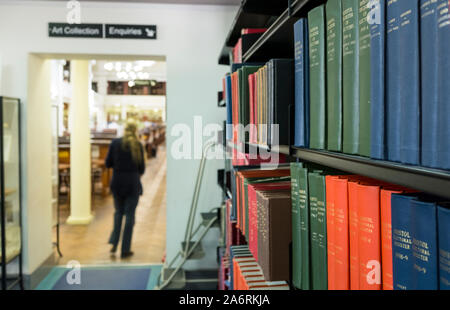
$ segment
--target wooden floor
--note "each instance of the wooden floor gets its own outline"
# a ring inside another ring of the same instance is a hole
[[[112,229],[114,208],[112,196],[108,196],[104,199],[99,196],[94,197],[93,210],[94,219],[89,225],[77,226],[64,224],[69,214],[67,206],[61,206],[60,246],[63,257],[57,256],[55,248],[55,259],[57,264],[64,265],[73,259],[84,265],[122,263],[127,262],[135,264],[146,263],[161,263],[165,251],[166,237],[166,153],[165,146],[160,146],[156,158],[148,160],[146,171],[142,179],[144,193],[141,197],[136,212],[136,221],[133,234],[132,245],[133,256],[124,260],[120,258],[120,243],[116,255],[111,255],[108,240]]]

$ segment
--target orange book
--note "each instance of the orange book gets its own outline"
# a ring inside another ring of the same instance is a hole
[[[359,281],[360,289],[365,290],[381,290],[381,263],[380,210],[380,186],[364,183],[357,185],[358,221],[358,228],[359,269]]]
[[[335,205],[334,209],[335,217],[334,221],[335,229],[335,238],[334,242],[335,246],[335,288],[338,290],[350,290],[350,255],[349,232],[349,210],[348,187],[348,180],[346,176],[338,178],[334,181]]]
[[[348,185],[349,214],[349,240],[350,248],[349,252],[350,258],[350,290],[360,290],[359,279],[359,249],[358,242],[359,244],[358,233],[358,205],[357,192],[358,180],[349,180]]]
[[[326,178],[326,204],[327,238],[327,262],[328,290],[336,290],[335,278],[336,280],[335,267],[335,207],[335,202],[336,197],[335,190],[335,182],[338,177],[329,175]]]
[[[381,214],[381,240],[382,248],[381,246],[382,262],[382,286],[383,290],[393,290],[393,271],[392,248],[392,237],[391,214],[391,195],[396,193],[400,193],[403,191],[397,190],[382,189],[380,194]]]

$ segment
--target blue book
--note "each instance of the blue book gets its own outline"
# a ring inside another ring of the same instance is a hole
[[[402,163],[416,165],[420,165],[420,72],[419,29],[419,0],[399,0],[400,20],[399,31],[400,35],[399,39],[400,55],[399,63],[400,85],[400,104],[401,113],[397,116],[400,120],[400,158]]]
[[[438,79],[439,83],[438,100],[438,146],[437,150],[438,156],[438,167],[444,169],[450,169],[450,106],[449,102],[450,94],[450,17],[448,0],[438,0],[438,54],[439,72]]]
[[[438,60],[438,33],[437,2],[428,0],[421,0],[420,12],[421,18],[420,32],[421,36],[421,81],[422,79],[421,88],[422,112],[421,116],[422,120],[422,130],[421,134],[422,138],[421,156],[423,166],[438,168],[437,156],[438,140],[438,69],[439,65]]]
[[[309,147],[309,59],[308,36],[308,26],[307,19],[303,18],[294,24],[294,35],[295,57],[295,138],[294,145],[300,147]]]
[[[438,206],[438,236],[439,258],[439,262],[440,290],[450,290],[450,226],[450,208],[449,210],[450,205],[445,206]]]
[[[411,227],[411,205],[412,201],[417,199],[416,195],[406,194],[393,194],[391,198],[391,207],[392,239],[393,271],[393,282],[394,290],[405,290],[410,289],[411,285],[412,255],[411,244],[412,246]]]
[[[436,202],[429,202],[417,200],[411,202],[411,218],[412,248],[412,268],[410,271],[411,275],[411,286],[407,289],[418,290],[435,290],[439,289],[438,264],[437,224],[437,209]]]
[[[372,14],[379,14],[374,16],[375,22],[370,26],[371,44],[371,128],[371,158],[384,160],[386,155],[385,126],[385,69],[386,35],[386,0],[379,0],[372,9]]]
[[[387,160],[399,162],[401,158],[400,153],[400,128],[401,100],[400,89],[402,81],[399,73],[400,69],[399,62],[401,56],[400,52],[400,5],[399,1],[388,1],[386,11],[386,26],[387,30],[386,39],[386,80],[385,87],[386,95],[385,116],[386,144]]]
[[[233,133],[232,124],[232,93],[231,78],[230,74],[225,77],[226,97],[227,121],[226,124],[227,124],[226,131],[226,139],[228,140],[232,140]]]

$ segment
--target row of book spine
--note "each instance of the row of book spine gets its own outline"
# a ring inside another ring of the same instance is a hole
[[[448,203],[436,197],[433,197],[391,184],[356,175],[345,175],[319,167],[300,163],[291,163],[292,198],[292,285],[300,289],[327,290],[360,290],[425,289],[429,290],[450,289],[450,261],[448,260],[450,247],[450,228]]]
[[[294,25],[294,59],[273,59],[266,63],[244,63],[232,65],[230,74],[224,78],[224,92],[227,105],[227,124],[233,127],[227,129],[227,138],[240,143],[248,142],[265,145],[284,144],[315,149],[323,149],[391,161],[442,169],[450,170],[450,68],[450,23],[449,0],[398,0],[394,1],[376,0],[328,0],[326,4],[318,6],[309,12],[307,18],[301,18]]]
[[[296,146],[324,149],[409,164],[450,170],[450,90],[449,86],[450,46],[450,17],[448,0],[397,0],[393,1],[345,0],[328,0],[326,4],[317,7],[310,11],[307,18],[300,19],[294,26],[295,56],[295,84],[296,116],[295,142]]]

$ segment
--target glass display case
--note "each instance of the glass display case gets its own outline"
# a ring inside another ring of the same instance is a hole
[[[0,97],[0,160],[1,164],[0,171],[0,226],[1,236],[0,243],[1,281],[1,288],[6,289],[14,287],[18,284],[22,285],[22,259],[21,254],[22,244],[21,221],[21,201],[20,176],[20,100],[6,97]],[[8,273],[8,265],[14,265],[14,274]],[[17,273],[17,263],[19,268]]]

